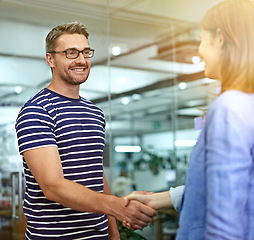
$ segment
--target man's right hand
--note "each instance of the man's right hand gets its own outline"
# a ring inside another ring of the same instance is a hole
[[[134,200],[130,201],[128,205],[129,206],[125,206],[125,201],[123,196],[122,198],[118,198],[118,203],[120,203],[120,205],[116,204],[115,208],[113,209],[112,210],[114,215],[119,221],[124,222],[122,221],[129,223],[128,227],[134,230],[138,230],[137,229],[141,230],[145,227],[152,221],[153,217],[157,214],[156,210],[138,201]]]

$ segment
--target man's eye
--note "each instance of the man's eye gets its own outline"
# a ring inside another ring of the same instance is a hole
[[[75,53],[75,51],[73,50],[68,50],[67,53],[69,55],[74,55]]]
[[[91,50],[85,50],[83,53],[83,54],[88,55],[89,55],[90,51]]]

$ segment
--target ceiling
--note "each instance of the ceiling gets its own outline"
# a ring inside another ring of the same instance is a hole
[[[74,21],[79,21],[86,25],[90,34],[89,41],[91,47],[95,48],[95,55],[92,61],[92,67],[89,79],[81,88],[81,95],[93,101],[103,109],[107,120],[109,121],[114,135],[139,134],[150,132],[169,130],[173,128],[181,129],[193,128],[193,118],[203,114],[202,109],[206,109],[214,98],[216,93],[217,82],[204,78],[203,71],[203,63],[193,64],[192,57],[198,55],[199,33],[198,23],[207,10],[219,0],[107,0],[0,0],[0,27],[1,31],[0,48],[0,111],[5,113],[0,122],[2,126],[14,121],[18,109],[34,94],[40,89],[48,85],[51,78],[51,72],[44,59],[44,40],[47,33],[53,27],[59,24]],[[121,55],[113,56],[110,52],[113,46],[121,47]],[[15,92],[15,86],[21,86],[23,91],[19,94]],[[182,82],[186,82],[186,88],[181,90],[178,84]],[[121,103],[124,97],[129,104]]]

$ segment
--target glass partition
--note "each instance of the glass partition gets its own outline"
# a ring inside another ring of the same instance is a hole
[[[109,166],[110,170],[109,181],[114,194],[119,194],[114,183],[125,177],[130,191],[137,190],[159,191],[169,189],[169,187],[184,184],[185,174],[191,150],[197,139],[202,125],[195,127],[195,120],[201,119],[205,110],[214,96],[208,93],[214,91],[215,83],[203,77],[203,62],[198,58],[199,30],[197,25],[168,18],[155,11],[150,16],[144,13],[142,3],[135,1],[131,4],[126,4],[110,0],[108,7],[108,19],[107,23],[108,37],[107,48],[108,52],[107,69],[109,95],[91,99],[102,108],[105,114],[107,125],[106,129],[105,166]],[[93,68],[102,68],[106,66],[106,62],[102,63]]]

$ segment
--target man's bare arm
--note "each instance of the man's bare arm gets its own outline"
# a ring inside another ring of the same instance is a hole
[[[115,239],[119,239],[120,240],[120,237],[119,232],[117,226],[115,217],[112,216],[108,216],[109,233],[109,239],[111,240]],[[111,192],[109,187],[104,173],[103,174],[104,190],[102,191],[106,194],[111,195]]]
[[[63,171],[59,154],[57,147],[52,146],[29,150],[23,153],[25,160],[29,168],[42,190],[47,199],[57,202],[64,206],[78,211],[87,212],[102,213],[116,218],[121,221],[126,220],[138,229],[141,229],[146,226],[152,220],[152,216],[155,214],[155,210],[136,201],[132,201],[126,208],[125,206],[124,199],[111,195],[96,192],[82,185],[64,178]]]

